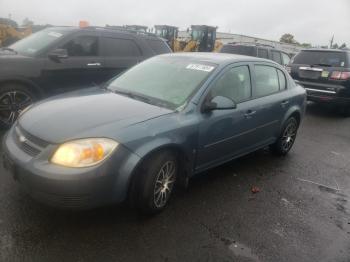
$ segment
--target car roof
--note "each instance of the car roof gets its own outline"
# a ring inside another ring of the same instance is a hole
[[[317,48],[312,48],[308,49],[303,49],[300,51],[304,51],[319,52],[350,52],[350,50],[342,49],[333,49]]]
[[[278,64],[270,60],[256,57],[240,55],[224,53],[196,52],[190,52],[186,53],[185,52],[181,53],[174,53],[164,54],[160,56],[167,57],[183,57],[184,59],[188,59],[194,61],[203,62],[207,62],[217,64],[227,64],[237,62],[266,62],[276,64]]]
[[[121,33],[125,34],[136,35],[141,38],[145,38],[164,41],[164,39],[159,37],[156,35],[151,33],[133,30],[125,28],[120,27],[120,28],[97,27],[87,27],[83,28],[71,26],[56,26],[54,27],[49,27],[46,29],[56,29],[70,31],[74,32],[77,31],[92,31],[94,32],[99,31],[113,33]]]
[[[227,43],[222,46],[236,46],[241,47],[239,46],[249,47],[262,48],[269,49],[277,51],[288,54],[288,52],[284,51],[281,49],[275,47],[271,45],[255,43],[248,43],[250,42],[245,43],[241,43],[237,42],[238,43]]]

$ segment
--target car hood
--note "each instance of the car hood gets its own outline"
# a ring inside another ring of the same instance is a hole
[[[92,134],[98,135],[104,137],[114,133],[119,129],[132,125],[173,112],[171,110],[152,105],[104,90],[100,89],[96,90],[87,90],[64,95],[41,102],[35,105],[22,115],[18,121],[19,125],[26,131],[32,135],[51,143],[61,143],[71,139],[87,137]],[[113,131],[107,130],[113,125]],[[99,132],[90,132],[96,130]]]

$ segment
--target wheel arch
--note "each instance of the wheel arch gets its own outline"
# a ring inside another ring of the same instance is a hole
[[[1,79],[0,82],[0,89],[1,91],[1,87],[8,84],[17,84],[25,86],[32,90],[38,98],[42,98],[44,95],[44,93],[42,89],[37,84],[30,80],[23,78],[8,78],[4,79]]]
[[[127,196],[129,196],[132,189],[133,181],[142,167],[143,164],[151,157],[162,152],[171,152],[175,155],[178,162],[179,168],[179,172],[177,180],[177,184],[184,185],[193,172],[193,161],[189,155],[186,151],[181,145],[173,143],[168,143],[166,144],[162,144],[154,147],[141,157],[132,172],[128,180],[127,187]]]
[[[285,114],[283,119],[280,124],[280,127],[277,134],[275,135],[278,137],[282,131],[283,127],[286,122],[290,117],[294,117],[296,118],[298,122],[298,126],[299,126],[302,120],[302,111],[299,107],[295,106],[294,106],[290,108],[289,109],[286,114]]]

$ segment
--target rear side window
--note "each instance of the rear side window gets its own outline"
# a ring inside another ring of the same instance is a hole
[[[224,45],[220,51],[222,53],[227,53],[244,55],[251,56],[256,56],[256,48],[252,46],[233,45]]]
[[[281,53],[277,51],[271,51],[272,56],[272,60],[280,64],[282,64]]]
[[[282,52],[283,65],[288,65],[291,59],[290,58],[287,54],[283,53]]]
[[[157,54],[161,54],[170,53],[171,51],[169,47],[164,41],[151,39],[145,39],[145,41],[150,48]]]
[[[279,82],[280,90],[283,90],[287,88],[286,82],[286,78],[284,73],[280,70],[277,69],[278,76]]]
[[[321,51],[300,51],[294,58],[294,59],[293,63],[298,64],[315,65],[326,66],[341,67],[345,67],[347,63],[346,58],[346,53],[344,52]]]
[[[277,69],[273,67],[269,66],[260,65],[256,65],[255,67],[256,89],[256,97],[260,97],[268,95],[275,93],[279,91],[279,79],[277,71]]]
[[[75,57],[78,56],[80,57],[85,56],[97,56],[98,54],[98,37],[94,36],[79,36],[71,40],[62,46],[62,48],[67,50],[69,56]]]
[[[140,51],[138,47],[134,41],[132,40],[127,39],[115,38],[103,37],[102,40],[102,46],[101,51],[103,56],[126,57],[132,57],[141,56]]]
[[[259,48],[258,51],[257,55],[258,57],[268,59],[268,51],[265,49],[263,49]]]

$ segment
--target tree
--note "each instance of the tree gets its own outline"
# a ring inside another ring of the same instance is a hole
[[[309,43],[302,43],[301,46],[305,48],[310,48],[313,46]]]
[[[345,43],[344,43],[338,48],[343,49],[345,49],[347,47]]]
[[[22,23],[22,26],[26,27],[29,26],[33,26],[34,24],[35,23],[27,18],[25,18]]]
[[[295,40],[293,35],[288,33],[284,34],[283,34],[280,39],[280,42],[284,43],[293,44],[297,44],[299,43]]]
[[[336,43],[332,45],[332,49],[338,49],[339,47],[337,43]]]

